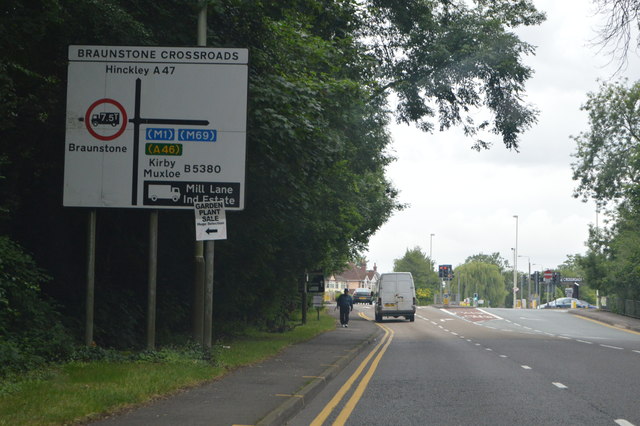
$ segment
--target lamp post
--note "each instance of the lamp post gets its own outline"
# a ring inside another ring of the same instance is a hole
[[[516,309],[516,303],[517,281],[517,262],[518,240],[518,215],[515,215],[512,217],[516,219],[515,248],[514,249],[514,260],[513,281],[513,308]]]

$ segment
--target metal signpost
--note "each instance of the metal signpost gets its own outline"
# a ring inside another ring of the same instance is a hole
[[[193,209],[196,202],[221,203],[227,211],[244,209],[248,64],[248,50],[230,48],[131,46],[87,46],[71,45],[69,53],[63,205],[72,207],[152,208],[150,223],[148,347],[153,349],[155,328],[155,282],[158,209]],[[88,277],[86,342],[92,339],[93,277]],[[89,274],[93,273],[95,243],[90,243],[88,257]],[[91,211],[89,230],[95,234],[95,210]],[[208,261],[213,264],[212,245]],[[89,242],[95,242],[95,235],[89,235]],[[206,7],[200,15],[206,19]]]

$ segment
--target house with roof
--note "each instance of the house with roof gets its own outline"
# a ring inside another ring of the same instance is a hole
[[[329,300],[335,300],[335,294],[341,293],[347,288],[352,294],[358,288],[367,288],[377,292],[377,283],[380,275],[377,271],[377,267],[374,263],[373,269],[368,270],[366,263],[357,264],[353,263],[349,263],[347,269],[331,275],[325,284],[325,291],[329,296]]]

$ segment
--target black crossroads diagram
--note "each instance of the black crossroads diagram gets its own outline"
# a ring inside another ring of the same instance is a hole
[[[139,149],[140,127],[141,124],[186,125],[197,126],[205,126],[209,125],[209,120],[172,119],[144,118],[140,117],[141,101],[141,91],[142,83],[140,78],[136,78],[135,86],[134,117],[128,121],[134,124],[133,149],[133,164],[132,187],[132,205],[137,205],[138,172],[139,168]]]

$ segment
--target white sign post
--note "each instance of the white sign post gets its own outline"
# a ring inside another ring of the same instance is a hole
[[[242,210],[244,206],[248,49],[221,49],[202,47],[110,46],[69,46],[69,56],[63,205],[67,206],[88,207],[123,207],[161,209],[191,209],[195,203],[221,199],[228,210]]]
[[[198,202],[194,203],[195,217],[196,241],[212,240],[223,240],[227,238],[226,231],[226,217],[224,203],[223,201],[209,201],[205,202]]]

